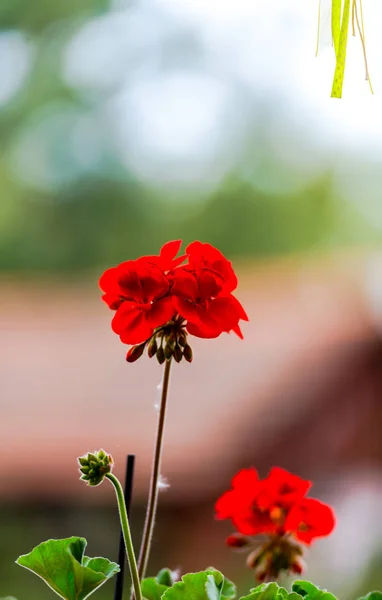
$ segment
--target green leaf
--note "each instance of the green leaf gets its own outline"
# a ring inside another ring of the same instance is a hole
[[[357,600],[382,600],[382,592],[380,591],[372,591]]]
[[[8,596],[4,598],[0,598],[0,600],[16,600],[16,598]]]
[[[42,578],[55,593],[66,600],[84,600],[111,577],[120,570],[118,565],[104,558],[90,558],[83,555],[87,544],[86,539],[73,536],[65,539],[54,539],[43,542],[32,550],[29,554],[22,555],[16,560],[17,564],[26,568]]]
[[[241,598],[240,600],[301,600],[301,596],[295,591],[289,594],[286,589],[279,586],[276,582],[271,582],[266,584],[264,583],[250,590],[250,594]]]
[[[169,586],[158,583],[157,578],[152,577],[150,578],[146,578],[142,580],[141,584],[141,588],[143,597],[147,600],[161,600],[162,595],[169,589]]]
[[[302,580],[296,580],[292,585],[292,591],[296,592],[306,600],[338,600],[335,596],[326,590],[322,590],[310,582]]]
[[[186,574],[182,577],[182,581],[174,583],[172,587],[167,588],[166,592],[162,595],[162,600],[219,600],[224,597],[222,593],[225,577],[218,571],[206,571]]]
[[[156,581],[160,584],[161,584],[167,587],[171,587],[174,583],[173,574],[171,570],[167,568],[162,568],[158,573],[156,577]]]
[[[159,571],[156,577],[145,578],[141,582],[141,588],[143,597],[147,600],[161,600],[162,595],[168,588],[172,586],[174,582],[172,570],[165,568]]]
[[[235,584],[226,578],[221,572],[217,570],[213,567],[210,567],[205,571],[212,574],[215,580],[216,585],[220,588],[220,597],[224,600],[233,600],[236,596],[236,588]]]

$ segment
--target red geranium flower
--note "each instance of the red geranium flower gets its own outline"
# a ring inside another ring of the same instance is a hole
[[[257,546],[248,557],[247,563],[251,568],[255,568],[258,577],[275,577],[282,571],[301,572],[302,566],[301,560],[302,548],[296,541],[309,545],[314,538],[330,534],[335,524],[335,517],[331,507],[317,500],[305,497],[312,483],[278,467],[273,467],[265,479],[260,480],[254,468],[241,470],[232,480],[232,488],[221,496],[215,504],[216,517],[220,519],[231,519],[238,532],[227,538],[227,545],[237,548],[251,546],[251,538],[260,534],[265,534],[269,537],[262,546]]]
[[[100,287],[104,292],[103,299],[111,309],[117,311],[112,323],[113,331],[119,335],[122,342],[129,344],[142,344],[154,338],[149,351],[150,356],[157,354],[159,362],[174,355],[178,360],[185,356],[187,360],[192,360],[192,351],[185,341],[186,332],[199,337],[214,338],[225,332],[233,331],[242,338],[239,322],[248,318],[241,304],[231,293],[237,286],[237,279],[230,262],[223,256],[221,252],[209,244],[194,242],[188,246],[184,256],[176,257],[181,245],[181,240],[166,243],[157,255],[145,256],[122,263],[116,267],[107,270],[100,279]],[[138,353],[132,349],[128,355],[130,360],[142,354],[144,347]],[[160,347],[154,339],[158,335]],[[161,348],[159,357],[158,348]]]

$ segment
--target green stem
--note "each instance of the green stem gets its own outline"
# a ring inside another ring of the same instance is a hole
[[[169,381],[171,363],[171,359],[165,361],[162,392],[155,449],[151,476],[150,487],[147,511],[138,564],[138,570],[139,576],[142,580],[145,574],[150,552],[158,500],[160,467],[162,453],[164,428],[166,409]]]
[[[142,600],[142,596],[139,576],[132,541],[124,497],[123,489],[119,481],[112,473],[108,473],[105,477],[108,478],[114,487],[116,493],[121,524],[128,560],[134,591],[135,598],[138,600]]]

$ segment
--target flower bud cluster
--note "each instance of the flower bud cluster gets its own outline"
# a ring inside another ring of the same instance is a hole
[[[100,484],[108,473],[111,473],[113,465],[113,458],[102,449],[78,458],[78,461],[80,466],[79,470],[81,473],[81,479],[87,482],[89,486],[96,486]]]
[[[254,570],[256,578],[261,582],[273,580],[278,578],[281,572],[297,573],[301,575],[303,568],[303,563],[301,559],[303,552],[301,546],[293,542],[291,539],[276,536],[267,543],[253,550],[248,556],[246,562],[248,567]]]
[[[147,346],[147,355],[151,358],[155,356],[159,364],[163,364],[166,360],[174,359],[178,364],[184,357],[187,362],[192,362],[193,356],[192,350],[187,341],[187,333],[184,327],[184,320],[180,318],[175,318],[167,323],[164,327],[160,327],[155,330],[153,335],[147,340],[141,344],[132,346],[128,352],[126,358],[127,362],[134,362],[142,356]]]

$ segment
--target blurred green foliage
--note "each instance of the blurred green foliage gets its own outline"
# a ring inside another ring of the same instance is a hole
[[[189,191],[186,186],[167,193],[165,189],[140,181],[122,165],[116,152],[106,144],[100,167],[81,171],[65,180],[65,175],[73,166],[70,150],[65,147],[65,138],[58,136],[48,148],[49,157],[62,170],[64,179],[45,188],[30,182],[23,172],[12,167],[15,145],[29,129],[39,124],[54,106],[64,115],[73,111],[91,112],[101,98],[90,97],[66,84],[61,74],[62,54],[70,38],[86,20],[107,10],[108,3],[102,0],[67,0],[63,2],[2,0],[0,10],[1,31],[16,30],[24,33],[33,47],[32,67],[22,87],[11,101],[0,107],[0,134],[2,141],[0,156],[0,270],[15,272],[70,272],[117,263],[142,253],[154,253],[167,239],[182,238],[187,242],[197,238],[213,243],[231,256],[258,256],[319,249],[381,239],[380,231],[360,216],[354,207],[342,201],[328,171],[318,175],[294,192],[280,193],[266,192],[257,185],[255,171],[248,176],[248,167],[252,161],[263,165],[262,176],[272,181],[285,176],[285,168],[261,139],[257,142],[250,127],[240,156],[212,192]],[[298,180],[303,171],[303,167],[287,174],[288,179]],[[22,143],[23,151],[38,155],[39,149]],[[277,108],[277,100],[266,112],[269,122]],[[255,113],[261,105],[254,103],[251,110]],[[293,152],[293,138],[289,141]],[[266,137],[266,120],[263,126]]]

